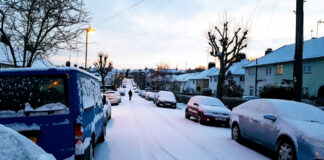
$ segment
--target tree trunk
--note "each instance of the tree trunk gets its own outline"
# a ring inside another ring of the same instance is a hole
[[[101,77],[101,80],[103,88],[103,91],[104,93],[106,88],[105,87],[105,82],[104,77]]]
[[[224,98],[222,98],[223,96],[223,88],[225,80],[225,71],[226,73],[224,66],[225,65],[221,65],[221,66],[218,78],[217,87],[217,92],[216,97],[221,100]]]

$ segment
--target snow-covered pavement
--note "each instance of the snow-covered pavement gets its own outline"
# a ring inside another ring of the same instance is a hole
[[[132,101],[128,101],[128,95],[122,97],[122,103],[117,106],[113,106],[112,113],[112,117],[107,127],[107,133],[105,142],[97,145],[95,149],[95,159],[104,160],[166,160],[170,159],[177,160],[192,160],[196,159],[203,160],[215,159],[224,160],[231,159],[235,160],[242,159],[252,160],[269,159],[263,155],[247,147],[233,141],[230,136],[231,132],[229,128],[225,128],[212,126],[205,126],[189,120],[185,119],[183,110],[177,109],[158,108],[151,102],[147,101],[135,94]]]

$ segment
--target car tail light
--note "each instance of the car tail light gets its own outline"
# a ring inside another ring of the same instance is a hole
[[[75,124],[74,127],[75,143],[75,153],[76,155],[80,155],[84,154],[83,143],[83,132],[82,125],[80,124]]]

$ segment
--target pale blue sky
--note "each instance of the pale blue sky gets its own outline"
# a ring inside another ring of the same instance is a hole
[[[199,65],[206,65],[208,45],[204,36],[212,24],[217,24],[219,16],[225,13],[234,17],[236,21],[240,23],[244,20],[246,26],[251,26],[249,37],[249,46],[245,51],[249,57],[257,57],[262,56],[267,48],[277,48],[283,45],[294,42],[295,20],[295,15],[292,10],[295,10],[295,0],[183,0],[146,0],[136,7],[129,10],[123,14],[103,23],[100,22],[139,1],[140,0],[85,0],[86,7],[92,14],[91,26],[95,28],[97,32],[89,34],[89,46],[88,51],[89,57],[88,64],[93,64],[99,51],[107,52],[117,68],[135,68],[154,67],[158,62],[163,61],[169,63],[171,67],[178,67],[183,70],[187,61],[188,67],[194,68]],[[308,0],[305,4],[305,39],[309,39],[311,34],[310,29],[314,30],[313,35],[316,36],[316,21],[322,18],[324,20],[323,0]],[[69,55],[52,57],[52,61],[56,64],[63,64],[69,57]],[[81,48],[78,61],[79,65],[84,65],[84,53],[85,49]],[[324,24],[319,26],[319,35],[324,37]],[[77,63],[76,54],[72,53],[72,63]],[[212,61],[213,57],[208,59]],[[83,37],[85,42],[85,35]]]

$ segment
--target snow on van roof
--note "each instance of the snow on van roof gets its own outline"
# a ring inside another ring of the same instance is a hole
[[[294,60],[295,48],[295,44],[291,44],[289,45],[285,45],[274,51],[258,59],[257,65],[277,64],[278,63],[290,62]],[[324,57],[324,37],[320,37],[320,38],[311,39],[311,40],[304,41],[303,54],[303,59],[307,59],[318,58]],[[245,66],[246,67],[251,67],[256,66],[256,61],[254,61]]]
[[[88,72],[78,68],[74,67],[54,67],[52,68],[2,68],[0,69],[0,73],[3,72],[1,73],[12,72],[29,72],[46,71],[78,71],[88,75],[98,80],[100,80],[99,78]]]

